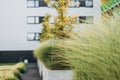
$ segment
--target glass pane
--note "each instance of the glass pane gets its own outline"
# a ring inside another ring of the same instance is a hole
[[[53,6],[49,4],[46,6],[51,7]]]
[[[34,40],[35,38],[35,37],[34,33],[28,33],[27,38],[29,40]]]
[[[91,0],[87,0],[85,3],[87,7],[92,7],[93,6],[93,2]]]
[[[80,1],[79,7],[80,6],[81,7],[85,7],[85,1]]]
[[[47,4],[43,1],[39,1],[39,7],[47,7]]]
[[[42,23],[44,18],[45,17],[40,16],[42,17],[39,17],[39,23]]]
[[[36,35],[35,40],[39,40],[39,33],[36,33]]]
[[[34,18],[35,17],[27,17],[27,22],[30,23],[35,23]]]
[[[76,22],[79,22],[80,20],[78,16],[76,19]]]
[[[39,7],[39,1],[35,1],[35,7]]]
[[[86,19],[86,16],[81,16],[79,17],[80,21],[79,19],[80,23],[85,23]]]
[[[69,4],[69,7],[75,7],[75,0],[71,0]]]
[[[78,7],[79,7],[80,3],[79,0],[76,0],[75,6]]]
[[[35,19],[35,23],[37,23],[38,25],[39,21],[39,17],[36,17]]]
[[[34,7],[35,5],[34,6],[34,1],[27,1],[27,6],[30,7]]]
[[[92,24],[94,20],[93,16],[87,16],[86,19],[86,23],[91,24]]]

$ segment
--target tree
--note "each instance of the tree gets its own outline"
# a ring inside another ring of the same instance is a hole
[[[43,28],[42,32],[40,36],[40,41],[45,41],[52,38],[70,38],[70,36],[74,35],[73,28],[73,24],[74,24],[78,23],[76,21],[77,16],[75,15],[71,16],[67,16],[67,11],[69,6],[69,2],[71,1],[67,0],[57,0],[53,2],[52,2],[49,0],[45,0],[46,3],[52,5],[52,7],[56,9],[58,15],[54,17],[54,22],[52,25],[50,22],[51,15],[47,14],[43,20]]]

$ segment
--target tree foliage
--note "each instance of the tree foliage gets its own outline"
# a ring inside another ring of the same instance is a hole
[[[50,21],[51,15],[47,14],[43,20],[43,27],[42,34],[40,36],[40,41],[45,41],[52,38],[70,38],[70,35],[71,37],[74,33],[73,30],[73,24],[74,24],[78,23],[76,21],[77,16],[76,15],[70,16],[67,15],[67,12],[69,4],[70,1],[68,0],[57,0],[53,2],[52,2],[49,0],[45,0],[46,3],[50,5],[52,5],[52,7],[56,9],[57,13],[57,16],[51,16],[54,18],[54,22],[52,23],[50,23]]]

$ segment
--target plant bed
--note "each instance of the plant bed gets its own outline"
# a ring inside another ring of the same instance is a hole
[[[40,42],[43,42],[40,45],[34,52],[35,57],[38,59],[38,64],[40,76],[44,79],[42,80],[71,80],[71,77],[72,73],[71,68],[65,60],[65,59],[60,56],[62,56],[61,53],[67,54],[66,53],[65,49],[64,51],[65,46],[68,50],[70,48],[69,44],[72,44],[68,42],[72,35],[73,37],[75,34],[75,33],[73,29],[74,26],[80,22],[76,22],[76,20],[77,16],[75,15],[68,16],[67,13],[70,1],[68,0],[58,0],[51,3],[51,1],[49,0],[45,0],[46,3],[50,5],[56,10],[57,14],[56,16],[51,15],[47,14],[43,20],[43,29],[40,36]],[[50,19],[50,18],[54,17],[53,21],[52,25]]]
[[[63,54],[63,57],[68,60],[65,60],[71,64],[69,65],[72,65],[75,72],[74,73],[74,79],[72,80],[120,80],[120,45],[120,16],[113,15],[115,16],[107,19],[105,19],[93,25],[93,27],[86,28],[83,32],[80,32],[74,40],[77,44],[74,46],[70,46],[76,49],[71,49],[68,54]],[[74,55],[73,53],[74,51]]]
[[[70,42],[70,39],[64,39],[66,40],[63,39],[60,39],[52,41],[50,40],[43,43],[41,43],[40,47],[37,48],[34,52],[35,57],[41,61],[48,69],[53,70],[70,70],[70,68],[67,63],[66,63],[64,58],[61,57],[61,53],[66,53],[64,50],[65,46],[66,48],[70,48],[69,44],[72,44],[68,42]]]
[[[72,78],[72,71],[70,66],[68,66],[68,64],[65,60],[65,59],[60,56],[62,56],[61,53],[67,54],[68,53],[64,50],[65,48],[70,49],[71,47],[72,46],[68,46],[73,43],[70,39],[59,39],[57,40],[56,40],[52,42],[50,41],[52,40],[47,41],[43,43],[41,43],[40,47],[37,48],[34,52],[35,57],[38,59],[38,64],[39,72],[40,76],[44,79],[42,80],[53,80],[53,77],[56,80],[56,78],[59,78],[59,80],[71,80]]]
[[[72,80],[72,73],[73,75],[72,70],[51,70],[45,67],[45,66],[39,59],[38,62],[39,74],[42,79],[43,80]]]

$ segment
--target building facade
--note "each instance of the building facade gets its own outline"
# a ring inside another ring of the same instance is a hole
[[[41,25],[42,20],[47,13],[51,14],[53,16],[57,15],[56,10],[49,5],[48,5],[42,0],[5,0],[1,0],[0,5],[0,62],[13,62],[24,61],[22,60],[27,59],[31,62],[36,61],[33,56],[32,51],[40,45],[39,38],[39,36],[42,30],[42,23]],[[90,24],[93,24],[96,19],[100,16],[100,0],[71,0],[70,4],[69,5],[68,15],[70,16],[74,14],[75,14],[79,16],[76,20],[81,23],[80,25],[82,26]],[[52,24],[53,20],[51,17],[51,22]],[[82,20],[86,21],[87,22],[82,22]],[[51,0],[51,2],[54,2],[54,0]],[[78,4],[79,3],[81,4]]]
[[[51,5],[47,5],[43,0],[11,0],[5,1],[7,0],[1,0],[0,5],[0,39],[0,51],[9,51],[13,50],[17,51],[26,50],[34,50],[38,45],[39,47],[40,42],[38,41],[39,39],[38,37],[40,33],[42,30],[42,25],[41,23],[44,16],[48,13],[54,16],[54,15],[58,15],[57,14],[54,8],[51,7]],[[91,23],[90,24],[94,22],[100,14],[100,0],[72,0],[70,3],[68,13],[69,17],[70,16],[74,14],[76,14],[80,17],[76,20],[81,21],[81,19],[86,20],[93,20],[93,22],[89,22]],[[81,22],[81,25],[88,24],[90,23],[85,23]],[[54,2],[54,0],[51,0],[51,2]],[[79,2],[81,4],[76,4]],[[52,18],[51,21],[52,23]]]

